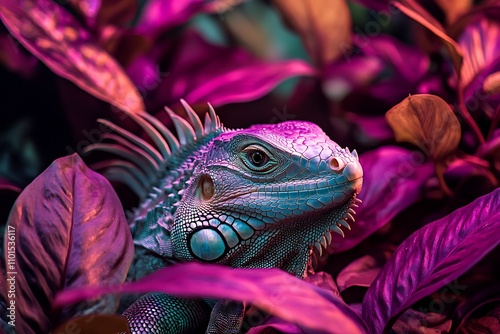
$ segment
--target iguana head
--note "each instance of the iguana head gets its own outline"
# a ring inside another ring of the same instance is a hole
[[[256,125],[244,130],[227,131],[214,138],[205,148],[202,160],[196,167],[176,211],[171,235],[173,254],[176,258],[215,262],[240,267],[278,267],[303,277],[311,250],[315,248],[320,252],[331,242],[331,232],[343,233],[340,226],[350,227],[346,222],[351,215],[355,197],[361,189],[363,172],[356,152],[342,148],[328,137],[318,126],[308,122],[293,121],[270,125]]]
[[[99,120],[116,132],[102,136],[108,141],[88,146],[86,151],[101,150],[121,156],[125,161],[113,159],[101,163],[107,177],[128,184],[140,198],[140,204],[129,217],[133,229],[134,243],[162,257],[178,260],[195,260],[220,263],[236,267],[278,267],[300,277],[305,275],[307,264],[313,254],[319,253],[331,243],[333,232],[343,234],[341,227],[350,228],[346,221],[352,218],[357,193],[361,190],[363,173],[356,152],[343,149],[329,138],[318,126],[307,122],[295,121],[269,125],[256,125],[244,130],[230,130],[224,127],[210,105],[203,124],[197,115],[185,101],[181,100],[190,121],[188,122],[166,107],[177,131],[177,137],[157,119],[146,113],[132,113],[128,114],[146,131],[154,145],[107,121]]]

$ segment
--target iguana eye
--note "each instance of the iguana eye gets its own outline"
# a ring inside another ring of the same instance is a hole
[[[247,152],[247,156],[249,160],[254,166],[258,167],[262,167],[269,159],[267,155],[263,152],[259,150],[252,149]]]
[[[267,150],[259,145],[249,145],[243,149],[241,157],[245,165],[250,169],[255,172],[266,172],[273,168],[276,164],[271,157]]]

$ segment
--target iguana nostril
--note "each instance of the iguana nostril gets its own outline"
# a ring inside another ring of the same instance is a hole
[[[345,165],[345,164],[342,159],[336,157],[332,157],[329,163],[329,168],[336,172],[340,172],[344,169]]]

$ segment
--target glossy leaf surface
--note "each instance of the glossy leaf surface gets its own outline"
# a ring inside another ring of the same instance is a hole
[[[364,323],[354,311],[338,297],[331,292],[308,283],[278,269],[234,269],[222,266],[202,264],[193,262],[169,267],[156,272],[136,282],[114,287],[90,287],[77,290],[69,290],[60,294],[56,300],[59,306],[113,292],[144,292],[158,291],[181,297],[201,297],[227,299],[248,302],[271,314],[278,316],[287,321],[297,324],[305,330],[314,330],[329,333],[365,333]],[[331,327],[330,323],[336,323],[335,327]]]
[[[480,260],[500,243],[500,189],[477,199],[468,205],[455,211],[449,215],[425,226],[413,234],[400,245],[368,290],[363,301],[363,317],[368,324],[372,333],[378,333],[387,332],[391,325],[399,315],[417,301],[449,283],[465,272]],[[451,286],[450,289],[458,289],[463,287]]]
[[[16,272],[16,330],[22,333],[47,333],[52,326],[51,321],[56,319],[52,313],[51,304],[56,293],[63,289],[103,283],[115,284],[123,282],[133,257],[133,248],[131,234],[118,198],[108,181],[87,167],[76,154],[57,160],[25,189],[18,198],[11,212],[6,231],[7,238],[5,246],[6,254],[11,246],[15,248],[16,260],[14,264],[7,263],[7,273]],[[62,320],[87,312],[114,312],[117,306],[115,298],[105,298],[97,301],[88,301],[78,309],[72,308],[65,309],[62,315]]]
[[[102,100],[112,104],[119,108],[132,112],[136,112],[144,109],[142,98],[131,81],[117,62],[103,49],[98,45],[94,36],[83,28],[76,18],[55,2],[47,0],[5,0],[0,3],[0,17],[9,30],[22,45],[43,62],[56,74],[71,81],[87,92]]]
[[[402,142],[408,142],[417,146],[436,161],[441,161],[452,153],[457,149],[461,136],[460,124],[457,118],[447,103],[438,96],[426,94],[418,94],[407,98],[387,112],[386,117],[387,121],[394,131],[396,140]]]

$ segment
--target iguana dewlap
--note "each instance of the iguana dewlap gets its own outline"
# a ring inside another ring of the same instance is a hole
[[[136,247],[136,257],[128,278],[136,279],[169,264],[184,261],[197,261],[218,263],[234,267],[257,268],[278,267],[298,277],[305,277],[311,257],[321,253],[331,242],[333,233],[343,234],[342,227],[349,228],[347,220],[353,220],[356,195],[361,191],[363,171],[356,152],[342,148],[314,124],[302,121],[292,121],[276,124],[255,125],[249,128],[233,130],[223,127],[210,105],[203,124],[187,103],[181,101],[185,107],[190,123],[167,109],[177,131],[177,137],[155,118],[145,113],[131,115],[151,138],[152,144],[106,121],[100,120],[115,131],[106,135],[108,142],[89,146],[88,151],[97,149],[115,153],[128,161],[110,160],[104,163],[106,175],[111,179],[125,182],[138,194],[141,205],[129,216]],[[243,310],[226,308],[234,312],[233,318],[222,304],[216,306],[210,318],[210,307],[201,301],[184,300],[161,294],[152,294],[141,298],[125,312],[133,333],[193,333],[208,328],[207,332],[218,332],[227,322],[227,330],[237,330]]]

